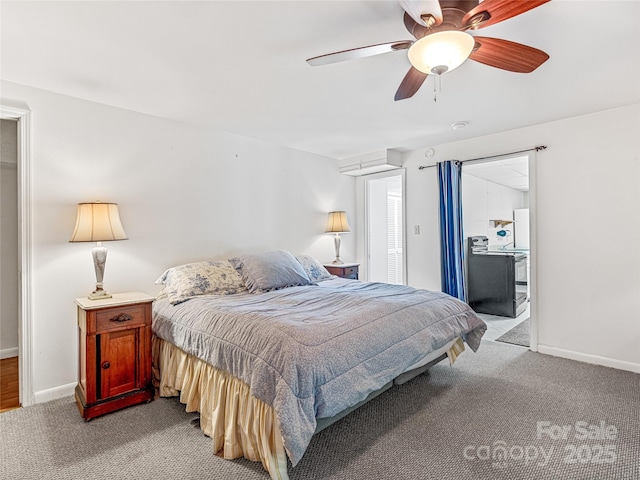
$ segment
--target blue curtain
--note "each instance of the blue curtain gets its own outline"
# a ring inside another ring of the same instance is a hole
[[[458,161],[446,161],[437,163],[440,198],[440,226],[441,248],[442,282],[443,291],[464,301],[466,300],[464,284],[464,266],[462,202],[461,182],[462,164]]]

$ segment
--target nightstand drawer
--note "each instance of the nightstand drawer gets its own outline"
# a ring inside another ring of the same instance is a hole
[[[344,277],[346,277],[357,276],[358,272],[358,268],[356,267],[347,267],[343,269],[343,273]]]
[[[326,264],[324,266],[330,274],[347,279],[359,280],[359,264],[344,265]]]
[[[146,318],[144,305],[129,306],[117,307],[101,310],[96,313],[96,331],[99,332],[137,327],[145,324]]]

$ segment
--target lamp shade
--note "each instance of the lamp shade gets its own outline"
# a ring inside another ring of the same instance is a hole
[[[350,227],[348,223],[347,216],[345,211],[332,211],[334,212],[329,212],[327,225],[325,233],[346,233],[351,231]]]
[[[122,225],[119,214],[118,205],[114,203],[108,203],[96,202],[94,203],[79,203],[78,206],[76,224],[70,242],[96,242],[120,240],[124,240],[128,239],[127,235]]]
[[[423,37],[415,42],[408,50],[408,57],[412,66],[421,72],[427,74],[441,74],[452,70],[458,67],[468,58],[472,51],[476,41],[468,33],[454,30],[455,31],[443,31],[430,34]]]

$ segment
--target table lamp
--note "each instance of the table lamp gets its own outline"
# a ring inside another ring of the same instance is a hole
[[[100,243],[106,241],[124,240],[129,239],[122,225],[117,204],[111,203],[93,202],[95,203],[78,203],[76,224],[70,242],[98,242],[92,251],[96,278],[96,289],[87,297],[93,300],[111,298],[110,294],[103,289],[103,279],[107,253],[107,248]]]
[[[335,234],[334,238],[334,242],[336,258],[331,263],[337,265],[345,263],[339,258],[341,242],[340,233],[345,233],[352,232],[348,223],[347,216],[345,211],[332,211],[334,212],[329,212],[327,225],[325,233],[331,233]]]

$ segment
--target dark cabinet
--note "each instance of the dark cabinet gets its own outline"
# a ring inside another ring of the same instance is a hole
[[[526,257],[521,255],[484,253],[469,253],[467,267],[467,283],[468,303],[475,312],[515,318],[526,309],[528,299],[526,281]],[[524,281],[520,280],[521,272],[524,267]]]

